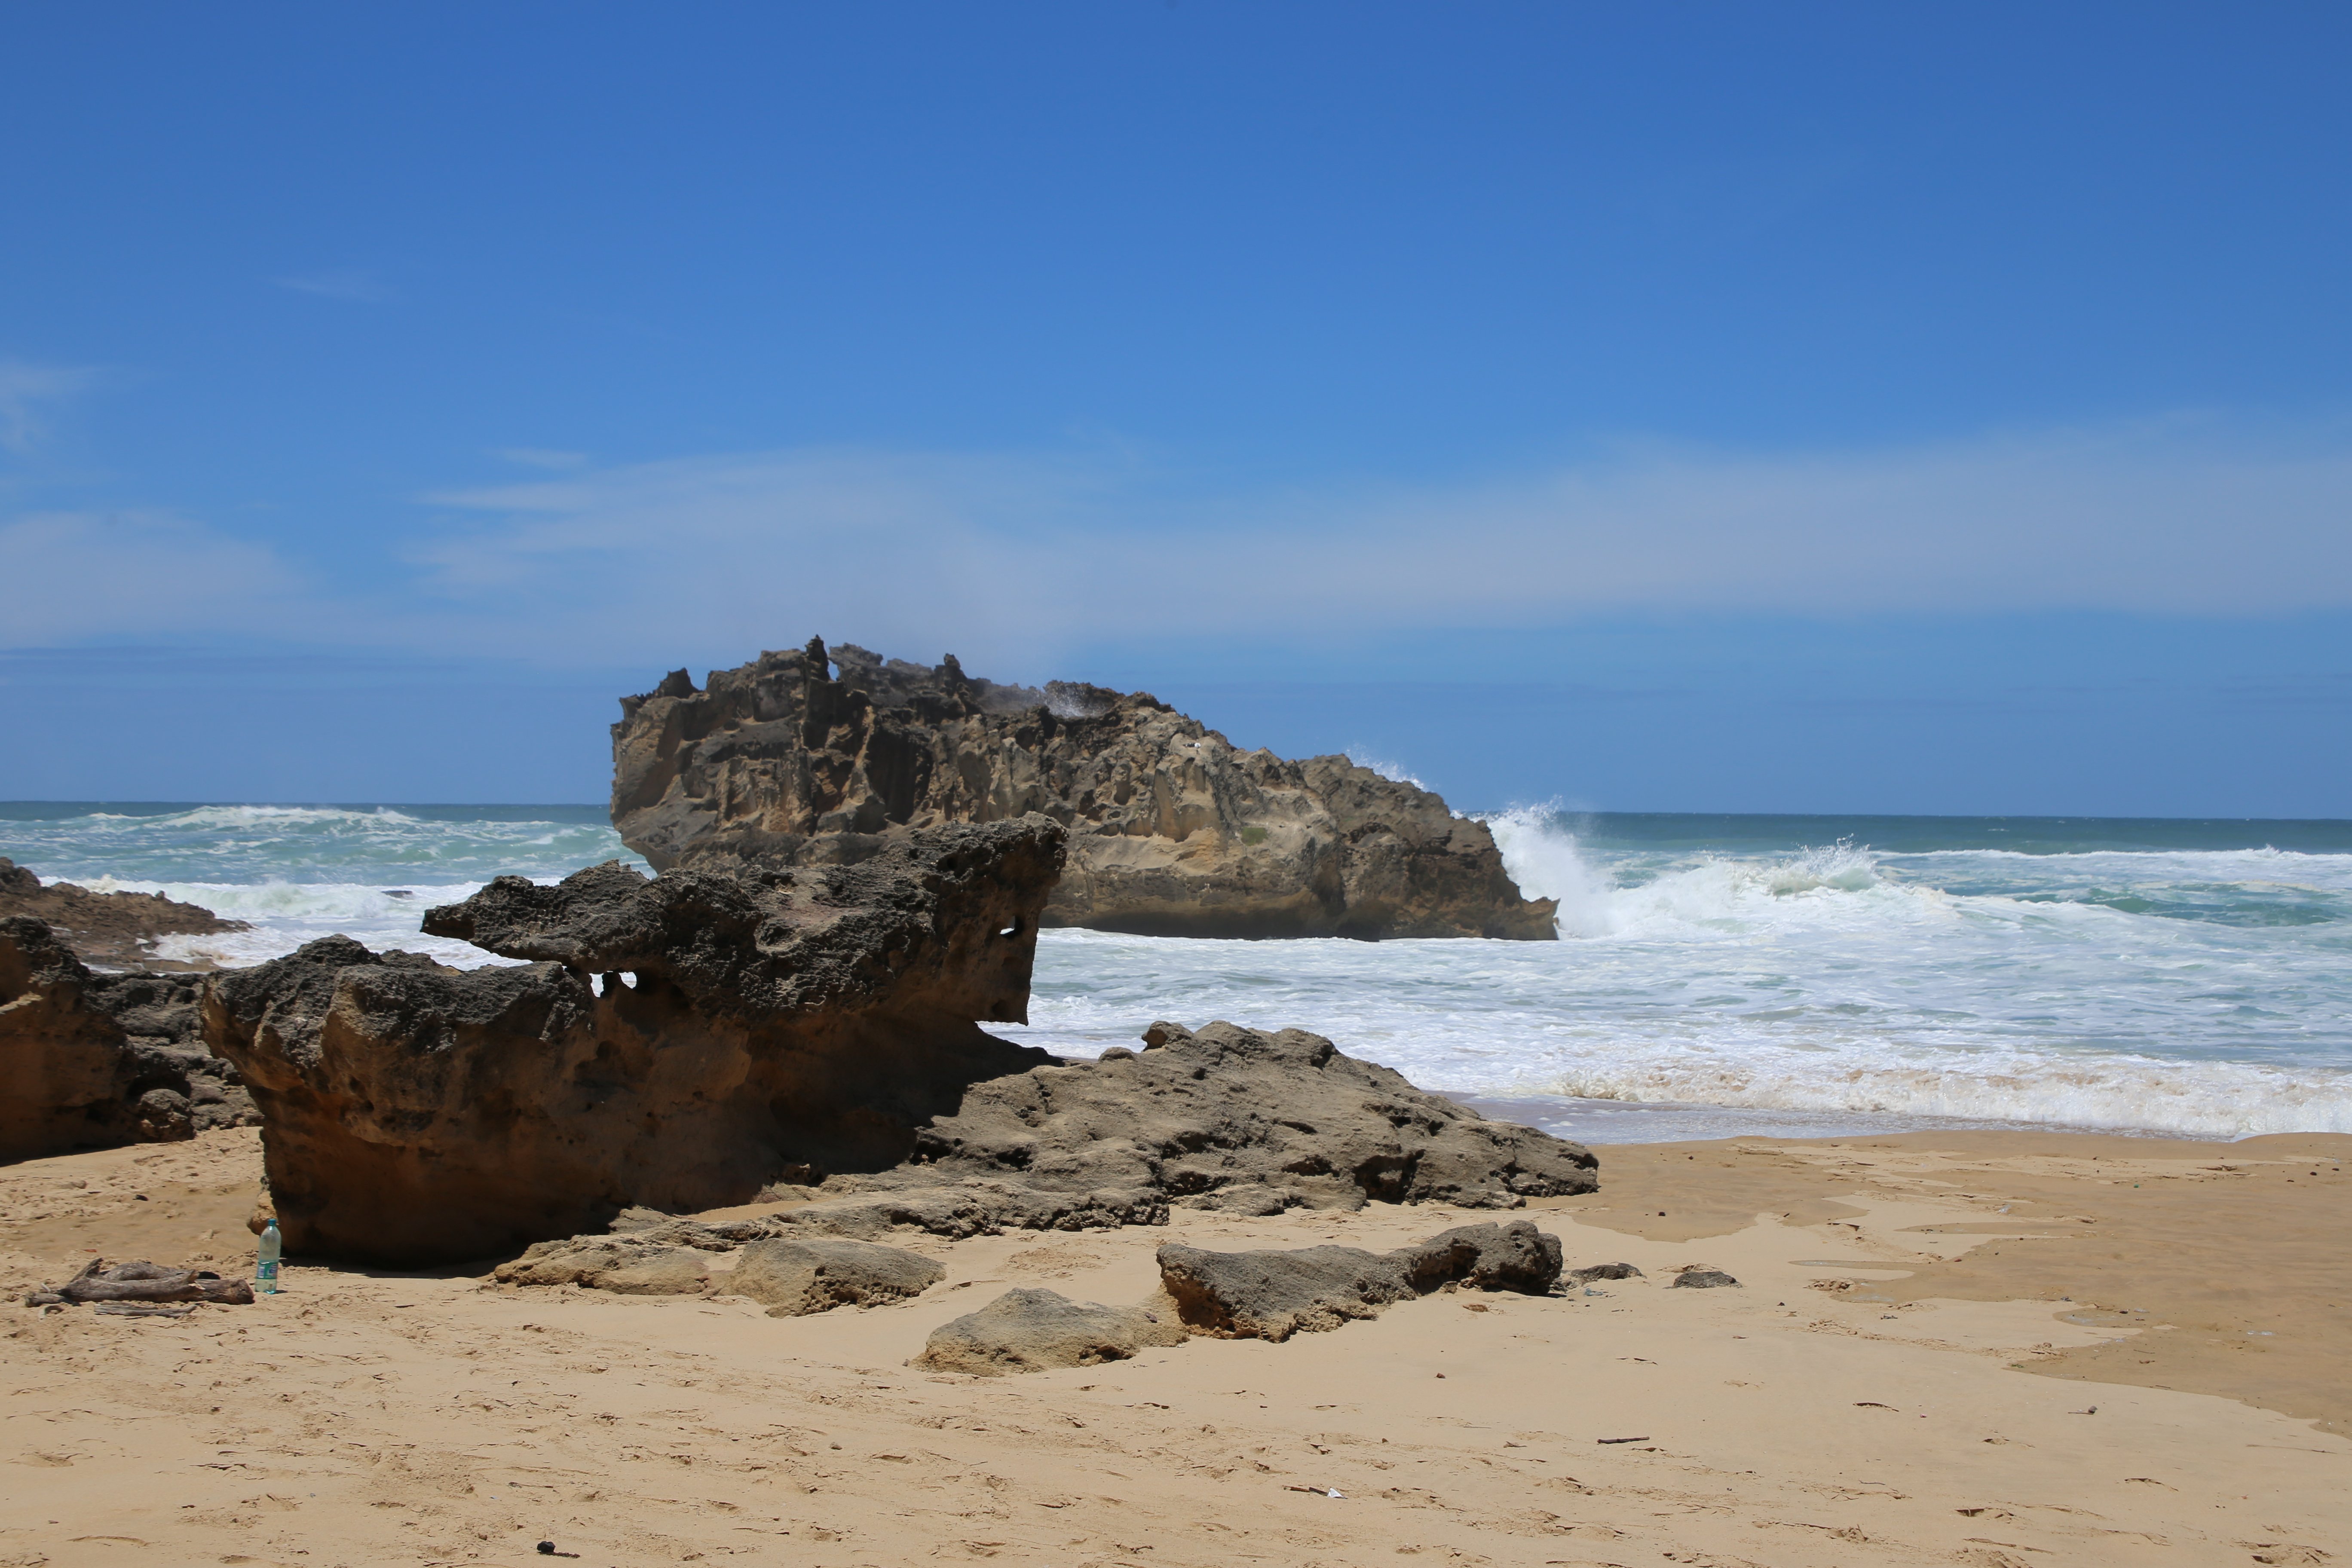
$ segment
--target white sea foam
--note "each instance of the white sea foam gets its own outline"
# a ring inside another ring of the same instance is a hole
[[[1665,1106],[1708,1107],[1695,1122],[1715,1131],[1957,1121],[2148,1130],[2215,1138],[2287,1131],[2352,1131],[2352,855],[2276,848],[1934,847],[1897,853],[1856,840],[1774,850],[1584,837],[1553,813],[1537,808],[1486,818],[1521,889],[1559,901],[1561,942],[1214,942],[1049,930],[1042,939],[1030,1025],[1004,1031],[1075,1056],[1131,1041],[1154,1018],[1307,1026],[1433,1089],[1626,1108],[1605,1115],[1639,1137]],[[374,809],[211,806],[161,816],[97,816],[0,826],[0,854],[94,888],[162,892],[255,923],[249,933],[173,939],[166,951],[251,963],[332,931],[469,966],[504,960],[417,931],[419,915],[506,872],[546,880],[625,852],[599,820],[466,820]]]

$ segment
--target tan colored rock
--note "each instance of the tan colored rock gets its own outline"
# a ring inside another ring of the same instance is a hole
[[[1169,1302],[1160,1298],[1132,1308],[1076,1302],[1044,1289],[1017,1289],[935,1331],[912,1363],[930,1370],[992,1376],[1096,1364],[1129,1358],[1144,1347],[1181,1345],[1190,1336]]]
[[[945,1277],[945,1268],[934,1259],[906,1249],[833,1237],[756,1242],[744,1247],[725,1289],[768,1305],[771,1317],[805,1316],[852,1304],[869,1307],[911,1299]]]
[[[1045,923],[1149,934],[1239,937],[1325,936],[1556,938],[1553,902],[1520,897],[1485,825],[1454,816],[1440,796],[1330,755],[1290,762],[1262,749],[1247,752],[1150,696],[1055,681],[1041,690],[968,678],[951,655],[936,669],[814,639],[805,649],[763,654],[756,663],[712,674],[701,691],[679,670],[646,696],[625,698],[614,735],[613,818],[626,842],[657,867],[856,861],[890,838],[932,826],[1045,814],[1071,832],[1069,867],[1044,912]]]

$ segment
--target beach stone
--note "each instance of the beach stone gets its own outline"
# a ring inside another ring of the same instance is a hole
[[[1643,1278],[1643,1271],[1630,1263],[1617,1262],[1576,1268],[1568,1272],[1567,1279],[1575,1283],[1582,1284],[1600,1279],[1616,1280],[1633,1278]]]
[[[935,1331],[912,1364],[933,1370],[993,1376],[1088,1365],[1129,1358],[1144,1347],[1181,1345],[1189,1335],[1165,1301],[1124,1308],[1075,1302],[1047,1289],[1017,1289]]]
[[[1157,935],[1221,937],[1487,937],[1557,941],[1554,901],[1522,898],[1486,824],[1454,815],[1439,795],[1331,754],[1296,762],[1241,747],[1150,696],[1064,681],[1031,689],[968,676],[951,655],[933,668],[814,638],[803,648],[771,652],[732,670],[712,671],[703,690],[681,669],[645,694],[624,698],[614,738],[613,822],[625,842],[658,868],[852,863],[921,828],[1044,813],[1071,829],[1071,866],[1040,916],[1045,923]]]
[[[1683,1269],[1670,1283],[1670,1288],[1705,1289],[1739,1286],[1740,1282],[1735,1278],[1722,1271],[1700,1268]]]
[[[915,1297],[945,1277],[945,1268],[934,1259],[908,1250],[841,1238],[756,1241],[743,1247],[725,1290],[768,1305],[770,1317],[806,1316],[845,1305],[874,1306]]]
[[[1183,1323],[1195,1332],[1219,1338],[1259,1338],[1280,1343],[1297,1331],[1326,1331],[1351,1320],[1373,1317],[1382,1306],[1420,1294],[1398,1257],[1339,1246],[1223,1253],[1170,1243],[1157,1251],[1163,1289],[1173,1301]]]
[[[1559,1238],[1522,1219],[1501,1225],[1492,1223],[1453,1228],[1420,1244],[1391,1253],[1416,1290],[1424,1293],[1449,1282],[1485,1290],[1506,1290],[1539,1295],[1549,1292],[1560,1279],[1563,1251]]]

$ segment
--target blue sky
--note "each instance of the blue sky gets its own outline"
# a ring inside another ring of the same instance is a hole
[[[2339,89],[2352,16],[2328,7],[1090,4],[1061,5],[23,5],[0,26],[0,797],[594,800],[614,695],[822,635],[1013,679],[1066,675],[1156,690],[1249,744],[1378,753],[1475,808],[1550,797],[1596,808],[2352,816],[2352,100]]]

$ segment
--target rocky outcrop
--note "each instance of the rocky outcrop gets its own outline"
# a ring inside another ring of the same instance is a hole
[[[940,828],[893,842],[860,864],[646,877],[615,863],[579,872],[552,888],[503,877],[464,903],[430,910],[424,928],[528,963],[464,971],[331,937],[283,959],[215,977],[204,994],[205,1040],[244,1073],[263,1112],[267,1177],[289,1251],[405,1265],[478,1258],[597,1228],[632,1205],[678,1214],[743,1203],[772,1183],[888,1168],[912,1152],[917,1128],[958,1108],[969,1085],[1052,1059],[985,1034],[981,1021],[1024,1021],[1039,912],[1062,865],[1065,834],[1046,818]]]
[[[214,967],[209,962],[163,962],[154,957],[155,939],[165,935],[228,933],[251,929],[246,922],[226,920],[203,908],[154,894],[125,892],[96,893],[68,883],[43,884],[33,872],[0,857],[0,918],[17,916],[41,920],[85,963],[113,970],[139,965],[158,970],[197,972]]]
[[[1265,1033],[1219,1021],[1194,1032],[1163,1021],[1147,1030],[1141,1053],[1114,1047],[1096,1062],[1055,1063],[971,1087],[954,1113],[939,1117],[917,1132],[910,1166],[856,1184],[995,1184],[1045,1192],[1159,1194],[1162,1202],[1264,1215],[1296,1206],[1360,1208],[1368,1201],[1440,1201],[1470,1207],[1516,1207],[1528,1198],[1593,1191],[1597,1161],[1584,1147],[1517,1124],[1488,1121],[1452,1100],[1419,1089],[1393,1070],[1345,1055],[1330,1040],[1297,1028]]]
[[[204,1048],[198,1026],[197,980],[181,973],[94,974],[40,919],[0,917],[0,1161],[32,1158],[87,1148],[190,1138],[196,1132],[257,1122],[256,1109],[235,1068]]]
[[[1454,816],[1438,795],[1331,755],[1288,762],[1265,750],[1247,752],[1151,697],[1059,681],[1036,689],[967,677],[952,656],[934,668],[812,639],[805,649],[768,653],[696,689],[681,670],[646,694],[625,699],[614,735],[613,819],[626,843],[657,867],[856,861],[888,840],[938,824],[1004,820],[1037,811],[1066,826],[1072,837],[1069,868],[1045,913],[1046,923],[1159,935],[1555,938],[1554,903],[1520,897],[1485,825]]]
[[[1075,1302],[1048,1289],[1016,1289],[936,1330],[912,1364],[934,1371],[992,1376],[1089,1365],[1130,1358],[1144,1347],[1182,1345],[1190,1336],[1164,1301],[1129,1308]]]

